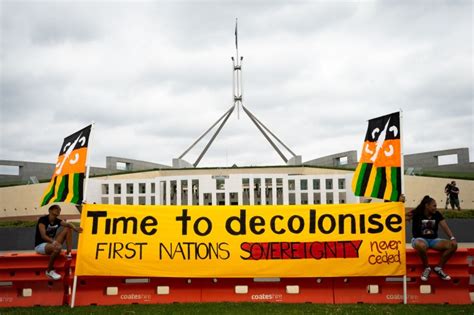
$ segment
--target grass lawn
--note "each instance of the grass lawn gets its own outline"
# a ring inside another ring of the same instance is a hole
[[[405,305],[397,304],[385,305],[365,304],[343,305],[309,304],[283,304],[261,303],[194,303],[184,304],[178,303],[176,304],[142,305],[98,306],[77,307],[73,309],[66,307],[1,308],[0,309],[0,314],[88,314],[121,314],[125,315],[146,314],[232,314],[240,315],[251,314],[269,314],[273,315],[278,314],[371,314],[375,315],[382,314],[408,314],[412,315],[419,314],[474,314],[474,305]]]

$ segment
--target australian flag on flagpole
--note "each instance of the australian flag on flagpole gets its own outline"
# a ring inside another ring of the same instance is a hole
[[[56,202],[66,202],[74,204],[81,204],[83,200],[83,189],[86,167],[87,152],[90,133],[91,134],[92,124],[82,129],[65,138],[61,147],[58,157],[55,169],[50,182],[41,200],[41,206]]]
[[[352,186],[353,191],[356,196],[362,196],[370,198],[377,198],[392,201],[398,201],[401,193],[401,166],[400,119],[400,112],[396,112],[391,114],[369,120],[367,130],[360,160],[353,177]]]

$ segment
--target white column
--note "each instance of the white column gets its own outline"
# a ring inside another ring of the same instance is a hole
[[[299,176],[295,178],[295,203],[296,205],[300,205],[301,203],[301,188],[300,181],[301,183],[301,179]]]
[[[168,178],[165,182],[166,188],[165,187],[166,191],[166,205],[170,205],[171,203],[171,182]]]
[[[333,178],[333,203],[335,204],[339,204],[339,187],[338,178]]]
[[[320,192],[321,198],[321,204],[325,204],[327,203],[326,192],[327,194],[326,185],[326,177],[321,177],[320,180],[320,188],[321,194]]]
[[[307,179],[308,183],[307,187],[308,189],[308,204],[314,204],[314,191],[313,182],[313,178],[309,178]]]

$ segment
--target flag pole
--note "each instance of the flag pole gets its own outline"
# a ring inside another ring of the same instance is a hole
[[[86,170],[84,186],[84,192],[83,197],[81,202],[81,206],[86,202],[87,198],[88,185],[90,170],[90,163],[89,159],[91,148],[91,142],[93,134],[95,123],[96,122],[92,121],[91,131],[90,133],[88,147],[86,157]],[[71,303],[70,307],[74,309],[78,278],[75,271],[74,270],[73,289],[72,287]],[[78,243],[79,243],[81,238],[79,233],[78,239]],[[77,258],[77,251],[76,253],[76,260]],[[81,212],[82,212],[82,208],[81,207]],[[79,250],[79,245],[78,248]]]
[[[400,107],[400,131],[399,129],[400,135],[400,153],[401,159],[400,163],[401,171],[400,169],[401,175],[401,194],[404,194],[405,191],[404,186],[405,188],[404,177],[404,161],[403,140],[403,134],[404,130],[403,125],[403,111]],[[403,276],[403,304],[407,304],[407,285],[406,264],[406,256],[405,258],[405,273]]]
[[[93,135],[93,131],[95,126],[95,122],[93,121],[91,125],[91,132],[89,138],[89,142],[87,151],[86,162],[86,170],[84,186],[84,191],[82,204],[86,203],[87,199],[88,185],[90,170],[90,164],[89,159],[91,146],[90,146]]]

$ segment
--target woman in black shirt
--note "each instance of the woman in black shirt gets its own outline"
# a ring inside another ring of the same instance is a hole
[[[434,268],[434,272],[438,274],[442,280],[449,280],[452,278],[444,272],[442,268],[457,249],[457,242],[443,216],[437,209],[437,205],[435,200],[429,196],[425,196],[417,207],[408,214],[408,219],[412,221],[412,232],[413,236],[411,244],[420,257],[424,267],[424,270],[421,276],[421,281],[427,281],[431,272],[431,269],[428,262],[427,251],[431,248],[441,252],[441,256],[438,265]],[[439,226],[450,239],[446,240],[438,237],[438,228]]]

